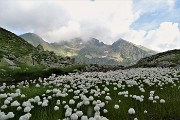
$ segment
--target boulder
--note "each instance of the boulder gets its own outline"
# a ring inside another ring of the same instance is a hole
[[[18,61],[18,63],[20,63],[25,64],[30,66],[35,65],[37,65],[37,63],[33,58],[31,55],[27,55],[29,56],[25,56],[17,58],[16,61]]]
[[[6,58],[2,58],[1,60],[0,58],[0,66],[16,66],[16,64],[12,61]]]

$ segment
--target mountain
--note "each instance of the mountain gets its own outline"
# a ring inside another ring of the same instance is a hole
[[[143,58],[137,62],[138,63],[134,66],[137,67],[172,67],[179,66],[180,68],[179,64],[180,66],[180,49],[174,49],[176,50],[172,50],[160,53],[144,58]]]
[[[126,65],[130,65],[135,63],[142,58],[145,57],[155,54],[156,52],[152,50],[146,48],[142,46],[138,46],[122,39],[120,39],[115,42],[111,45],[104,44],[104,43],[95,38],[89,38],[88,40],[84,40],[81,38],[75,38],[71,40],[67,41],[62,41],[58,43],[49,43],[43,44],[45,43],[41,40],[43,39],[38,37],[37,41],[41,41],[40,43],[44,48],[48,50],[53,51],[58,55],[65,56],[67,56],[75,58],[77,62],[79,62],[91,64],[112,64],[114,65],[119,64]],[[23,34],[25,35],[21,35],[21,37],[28,41],[30,42],[28,43],[34,42],[31,44],[35,45],[34,40],[35,42],[37,37],[35,37],[32,35],[27,36],[27,34]]]
[[[42,45],[39,45],[35,47],[26,41],[22,38],[11,32],[3,28],[0,28],[0,66],[9,67],[19,67],[23,65],[32,66],[36,65],[38,66],[51,67],[55,67],[63,65],[73,64],[74,60],[68,57],[64,57],[58,56],[52,51],[45,51]],[[32,35],[40,40],[41,43],[45,43],[44,41],[40,39],[41,38],[33,34],[30,35]],[[47,44],[49,45],[50,44],[46,43]],[[27,35],[29,35],[28,33]]]
[[[35,47],[37,47],[39,44],[43,46],[44,50],[54,51],[52,50],[54,50],[52,45],[45,41],[39,36],[37,34],[31,33],[27,33],[20,35],[21,36],[18,36],[22,38]]]
[[[157,54],[158,52],[159,51],[155,51],[145,47],[141,45],[136,45],[136,46],[145,51],[148,52],[148,53],[154,55],[152,54]]]
[[[41,37],[36,34],[32,33],[26,33],[19,36],[24,39],[29,43],[36,47],[40,44],[48,44],[48,43],[44,41]]]
[[[30,44],[20,37],[11,32],[0,27],[0,57],[1,59],[4,55],[5,56],[11,59],[12,59],[22,56],[30,54],[31,52],[36,50],[36,48]]]
[[[149,53],[146,51],[141,49],[132,43],[129,42],[122,39],[120,39],[118,40],[111,45],[111,49],[114,51],[112,52],[117,54],[117,52],[121,59],[122,58],[123,58],[122,61],[124,64],[128,64],[127,65],[136,63],[138,60],[147,56],[151,55],[151,53]]]

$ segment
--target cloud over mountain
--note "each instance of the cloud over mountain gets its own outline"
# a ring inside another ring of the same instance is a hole
[[[151,1],[149,0],[145,2],[142,0],[137,1],[135,0],[121,0],[105,1],[97,0],[93,1],[88,0],[86,1],[82,0],[76,1],[51,1],[47,0],[41,1],[27,1],[18,0],[14,1],[10,0],[0,1],[1,12],[0,13],[0,20],[1,26],[11,30],[18,34],[21,34],[27,32],[34,32],[38,34],[43,37],[46,41],[53,42],[58,42],[62,40],[66,40],[71,39],[77,37],[94,37],[101,40],[106,43],[110,44],[120,38],[126,39],[134,43],[143,45],[152,49],[162,51],[166,50],[180,47],[180,45],[177,46],[179,39],[179,35],[180,30],[178,26],[179,23],[175,21],[171,21],[164,19],[157,23],[155,22],[159,20],[152,20],[154,24],[148,20],[152,18],[141,19],[147,14],[162,14],[162,10],[164,13],[168,13],[172,10],[174,14],[180,11],[175,4],[178,1],[172,0],[167,0]],[[167,31],[169,33],[169,37],[159,36],[165,34],[167,35]],[[148,22],[152,24],[148,24],[144,21],[148,21]],[[137,22],[137,26],[133,25]],[[170,31],[164,30],[169,29]],[[148,43],[152,42],[152,44]]]

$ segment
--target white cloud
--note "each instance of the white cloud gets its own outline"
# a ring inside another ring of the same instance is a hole
[[[179,49],[180,47],[180,30],[178,26],[178,23],[166,22],[164,22],[160,24],[159,28],[152,30],[145,32],[147,31],[141,30],[130,30],[125,34],[121,37],[132,42],[139,45],[143,45],[151,49],[159,51],[166,51],[172,49]]]
[[[120,35],[129,30],[130,25],[137,19],[136,15],[133,13],[132,8],[132,0],[124,1],[120,1],[114,0],[112,1],[93,1],[95,2],[89,1],[60,1],[55,3],[55,4],[60,6],[68,15],[69,19],[66,21],[66,25],[59,26],[55,23],[53,24],[51,28],[54,26],[58,26],[59,27],[54,27],[53,29],[46,29],[46,32],[41,29],[40,30],[36,30],[36,34],[37,33],[44,37],[48,41],[55,42],[66,39],[70,39],[74,37],[94,37],[99,39],[108,44],[110,44],[119,39]],[[72,27],[68,25],[69,21],[74,21],[79,25],[78,29],[72,29]],[[51,3],[54,4],[54,2]]]
[[[142,30],[134,30],[132,29],[130,30],[126,33],[122,35],[122,38],[131,42],[138,45],[144,45],[145,35],[148,33],[146,31]]]
[[[180,48],[180,29],[178,27],[178,23],[164,22],[162,23],[161,23],[159,28],[155,30],[152,30],[148,32],[146,38],[145,36],[145,41],[144,41],[147,46],[153,49],[161,51],[165,51],[171,49]]]
[[[54,30],[50,31],[46,31],[46,33],[42,34],[44,33],[40,33],[44,36],[43,37],[49,40],[51,40],[51,42],[56,42],[62,40],[67,40],[75,38],[73,37],[77,37],[81,36],[80,28],[80,24],[78,22],[74,21],[69,21],[67,25],[65,26],[63,26]]]
[[[53,0],[55,1],[46,0],[42,1],[38,1],[26,0],[27,1],[19,0],[14,1],[10,0],[5,1],[0,1],[0,6],[1,10],[0,15],[0,21],[1,25],[10,29],[10,30],[25,31],[25,32],[32,31],[43,37],[46,41],[53,42],[58,42],[58,41],[71,39],[75,37],[94,37],[106,43],[111,44],[119,38],[123,38],[132,42],[136,44],[140,44],[150,48],[156,50],[162,51],[174,48],[178,48],[180,44],[179,41],[180,41],[178,24],[170,22],[164,22],[156,29],[147,31],[143,30],[136,30],[130,27],[142,14],[149,13],[155,12],[160,9],[166,9],[171,10],[174,6],[175,0],[123,0],[108,0],[110,1],[97,0],[93,1],[89,0],[65,1],[66,0],[59,1]]]

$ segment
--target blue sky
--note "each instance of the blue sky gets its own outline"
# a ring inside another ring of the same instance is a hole
[[[177,0],[174,2],[174,6],[173,8],[169,10],[168,6],[157,9],[153,10],[155,11],[145,13],[138,18],[131,26],[133,29],[142,29],[147,30],[154,29],[158,28],[161,23],[165,21],[167,22],[180,23],[180,14],[179,16],[180,10],[180,1],[178,0]],[[138,0],[133,0],[136,1]],[[135,4],[137,4],[136,2]],[[149,24],[151,25],[148,25]],[[180,26],[179,27],[180,29]]]
[[[58,42],[62,40],[67,40],[72,39],[76,37],[81,37],[85,40],[89,37],[94,37],[107,44],[111,44],[120,38],[122,38],[136,44],[144,46],[154,50],[160,51],[164,51],[174,49],[180,49],[180,1],[178,0],[92,0],[51,0],[1,0],[0,3],[1,12],[0,13],[0,26],[5,28],[19,35],[28,32],[33,32],[41,36],[45,41],[52,42]]]

